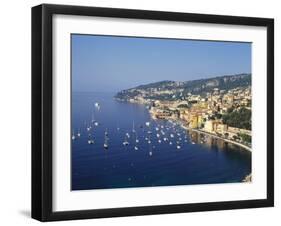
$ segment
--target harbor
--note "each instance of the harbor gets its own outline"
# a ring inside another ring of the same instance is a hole
[[[81,94],[75,94],[73,107],[72,152],[73,190],[106,188],[105,182],[96,180],[102,177],[115,181],[118,177],[119,182],[114,184],[110,183],[110,187],[122,187],[175,185],[209,183],[240,182],[251,172],[251,155],[244,152],[245,148],[234,143],[230,147],[224,139],[221,143],[216,142],[217,137],[194,139],[192,133],[202,133],[202,132],[185,128],[180,122],[163,119],[153,119],[146,105],[117,101],[111,95]],[[218,161],[223,161],[218,168],[211,166]],[[83,103],[78,100],[82,98],[88,100]],[[211,136],[204,132],[203,136]],[[203,175],[209,171],[211,175]],[[220,160],[219,156],[225,156]],[[119,112],[118,116],[114,112]],[[180,176],[185,173],[184,177]]]

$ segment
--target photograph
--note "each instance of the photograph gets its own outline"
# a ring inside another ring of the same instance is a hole
[[[250,183],[256,178],[252,178],[252,151],[251,147],[252,135],[252,96],[251,92],[252,70],[252,42],[242,42],[164,38],[150,37],[136,37],[71,33],[71,141],[71,191],[99,189],[139,188],[162,186],[185,186],[232,183]]]

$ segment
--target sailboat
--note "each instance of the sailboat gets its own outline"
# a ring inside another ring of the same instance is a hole
[[[91,126],[89,124],[87,127],[87,131],[90,131],[91,130]]]
[[[94,144],[94,140],[91,138],[91,134],[88,134],[89,139],[88,140],[88,144]]]
[[[132,132],[135,133],[136,132],[135,127],[134,121],[133,120],[133,125]]]
[[[149,133],[148,136],[148,144],[151,144],[151,137]]]
[[[80,137],[81,135],[80,130],[79,128],[77,135],[77,137]]]
[[[105,133],[104,140],[105,138],[104,143],[104,148],[107,149],[108,149],[109,145],[108,146],[108,141],[109,137],[108,139],[108,134],[106,130]]]
[[[137,143],[138,145],[139,141],[137,137],[137,133],[135,131],[135,145],[134,149],[137,150],[138,150]]]
[[[100,105],[97,101],[95,104],[95,106],[99,111],[100,109]]]
[[[137,136],[137,132],[135,135],[135,142],[138,143],[139,143],[139,140]]]
[[[76,136],[75,138],[74,132],[73,130],[72,136],[72,140],[75,140]]]
[[[124,146],[128,146],[129,144],[128,140],[127,142],[127,137],[126,135],[123,143]]]
[[[94,112],[93,110],[92,115],[92,123],[96,126],[100,125],[99,124],[95,119]]]
[[[88,142],[88,144],[94,144],[94,140],[93,139],[89,139]]]

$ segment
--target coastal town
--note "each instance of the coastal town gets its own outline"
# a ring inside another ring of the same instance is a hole
[[[227,89],[222,89],[218,82],[213,83],[218,79],[200,82],[200,86],[207,92],[186,92],[191,90],[182,89],[183,84],[176,82],[171,83],[167,86],[159,85],[155,87],[141,87],[127,90],[122,94],[126,93],[126,98],[121,99],[134,103],[146,104],[153,119],[165,119],[180,122],[182,126],[189,130],[207,134],[220,138],[243,147],[251,152],[251,88],[250,84],[243,82],[237,83],[237,78],[240,80],[245,78],[236,76],[230,79],[230,84],[236,83]],[[208,85],[208,89],[204,88]]]

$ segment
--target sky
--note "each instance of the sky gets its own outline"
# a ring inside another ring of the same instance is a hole
[[[187,40],[127,37],[86,35],[72,34],[71,38],[72,64],[72,90],[75,92],[117,92],[121,90],[131,88],[140,85],[164,80],[185,81],[218,76],[242,73],[251,73],[251,43],[228,42],[214,41]]]

